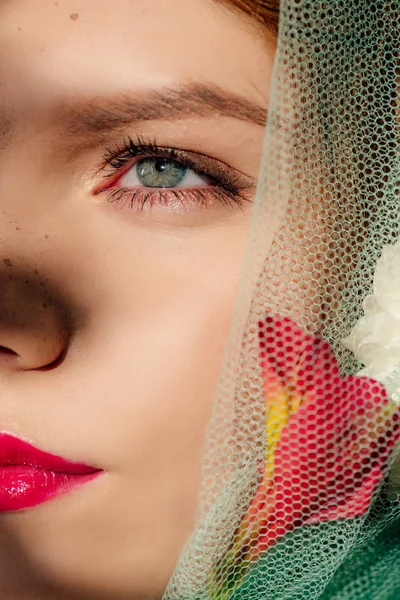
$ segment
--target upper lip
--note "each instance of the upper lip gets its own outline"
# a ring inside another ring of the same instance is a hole
[[[102,470],[82,463],[70,461],[59,456],[53,455],[38,449],[32,445],[13,436],[8,434],[0,433],[0,468],[15,466],[25,466],[45,470],[74,475],[79,475],[91,473]]]

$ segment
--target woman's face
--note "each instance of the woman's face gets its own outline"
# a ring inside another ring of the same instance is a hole
[[[261,152],[273,57],[272,41],[244,17],[210,0],[62,0],[1,0],[0,15],[0,348],[0,432],[7,432],[48,453],[101,469],[102,473],[87,484],[29,509],[0,514],[0,598],[49,598],[160,598],[193,527],[204,438],[215,392],[243,260]]]

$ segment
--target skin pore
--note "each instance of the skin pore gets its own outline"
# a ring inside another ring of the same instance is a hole
[[[49,453],[104,469],[104,474],[81,488],[27,511],[0,514],[0,597],[5,600],[124,599],[160,599],[194,525],[202,446],[215,392],[243,260],[262,147],[273,61],[273,36],[242,13],[212,0],[64,0],[59,2],[36,0],[5,0],[0,9],[0,431],[10,433]],[[168,188],[155,187],[167,168]]]

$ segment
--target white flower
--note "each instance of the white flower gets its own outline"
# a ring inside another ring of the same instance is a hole
[[[373,286],[373,293],[365,298],[363,303],[364,315],[358,322],[349,336],[343,340],[343,344],[354,353],[356,358],[366,366],[359,374],[372,377],[377,380],[388,384],[388,392],[396,396],[400,389],[400,241],[385,248],[377,264]]]

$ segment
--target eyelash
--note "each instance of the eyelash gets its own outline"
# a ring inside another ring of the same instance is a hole
[[[188,188],[114,188],[111,186],[100,190],[96,193],[107,193],[107,203],[122,205],[128,204],[130,209],[137,208],[142,211],[146,205],[168,205],[171,201],[177,201],[185,205],[193,201],[201,207],[206,207],[210,200],[216,200],[228,208],[243,208],[244,204],[250,202],[249,191],[254,187],[245,176],[239,174],[232,169],[216,160],[194,152],[188,152],[167,147],[158,146],[156,141],[149,141],[139,137],[134,141],[129,137],[124,139],[122,145],[106,150],[100,171],[105,172],[103,177],[115,183],[116,177],[120,178],[134,166],[131,159],[149,157],[160,157],[177,162],[201,177],[205,177],[210,180],[213,187],[208,187],[192,189]]]

